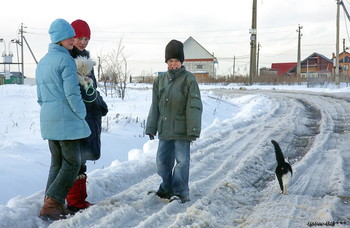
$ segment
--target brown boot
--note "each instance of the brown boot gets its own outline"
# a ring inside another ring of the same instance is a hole
[[[62,204],[49,197],[48,196],[45,200],[44,204],[39,214],[39,217],[44,220],[54,220],[65,219],[66,217],[63,212]]]

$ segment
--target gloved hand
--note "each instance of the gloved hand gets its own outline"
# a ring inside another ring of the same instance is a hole
[[[154,135],[150,134],[148,135],[150,140],[153,140],[154,139]]]

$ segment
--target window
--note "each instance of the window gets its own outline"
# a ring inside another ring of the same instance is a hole
[[[197,65],[197,69],[203,69],[203,65]]]

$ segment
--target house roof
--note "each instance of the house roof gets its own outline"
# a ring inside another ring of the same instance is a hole
[[[350,53],[345,51],[343,51],[343,52],[339,54],[339,63],[349,63],[350,61]],[[334,55],[332,59],[335,59],[335,57]]]
[[[301,64],[306,63],[306,61],[310,58],[314,58],[318,56],[319,56],[324,59],[330,62],[331,63],[333,63],[332,60],[323,55],[316,52],[313,53],[309,56],[303,60],[302,59]]]
[[[303,60],[301,61],[301,65],[307,65],[307,61],[312,58],[315,58],[319,56],[320,57],[332,64],[333,64],[332,60],[323,55],[316,52],[313,53],[309,56]],[[292,69],[289,70],[290,73],[295,72],[296,72],[296,66],[297,68],[296,64]]]
[[[273,69],[277,70],[278,76],[280,76],[286,73],[298,63],[294,62],[290,62],[288,63],[272,63],[271,68],[272,69]]]
[[[194,60],[207,59],[211,59],[215,62],[217,62],[217,59],[201,45],[192,37],[190,36],[184,43],[184,49],[185,61],[187,60],[196,59]]]

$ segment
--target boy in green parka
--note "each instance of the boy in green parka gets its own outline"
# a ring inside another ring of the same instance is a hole
[[[183,44],[179,41],[175,40],[171,40],[167,45],[165,51],[165,61],[168,66],[168,71],[158,76],[155,80],[153,85],[152,102],[147,121],[146,134],[153,140],[158,131],[159,142],[156,160],[157,168],[157,173],[162,177],[162,181],[156,193],[159,197],[169,199],[173,196],[177,196],[184,203],[190,200],[188,183],[189,179],[190,153],[190,143],[200,136],[201,126],[202,105],[200,91],[195,76],[190,72],[188,72],[182,64],[184,60]]]

